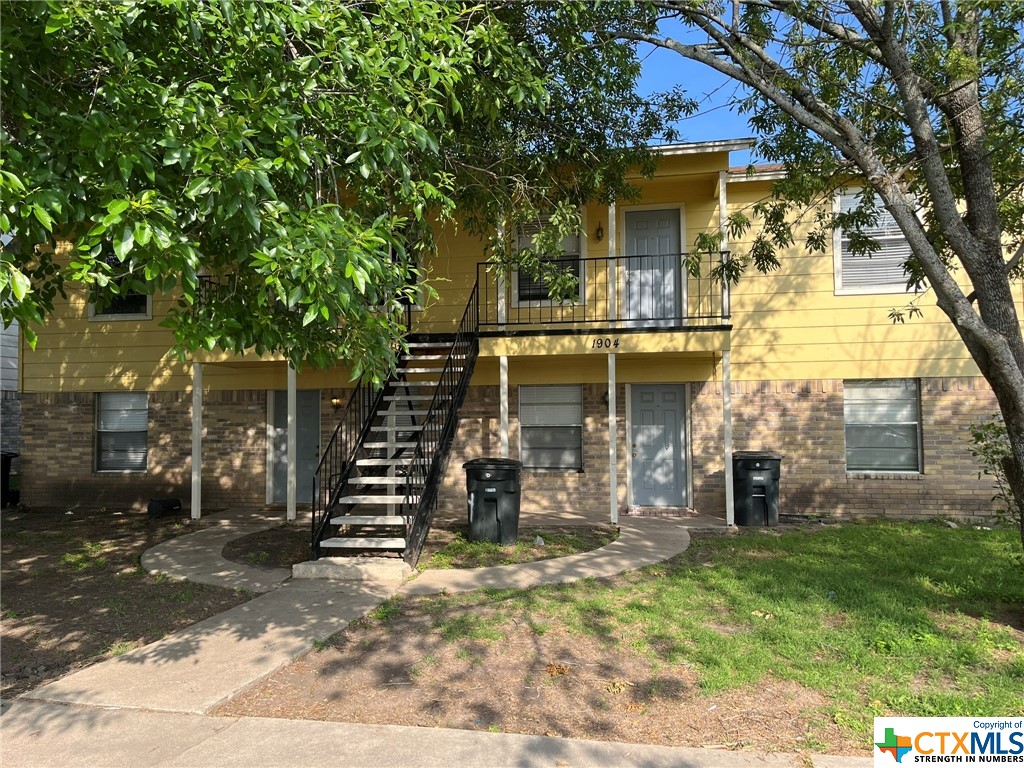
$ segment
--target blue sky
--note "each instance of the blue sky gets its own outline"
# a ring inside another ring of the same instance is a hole
[[[678,123],[681,141],[703,141],[744,138],[752,135],[745,118],[730,110],[726,105],[738,87],[723,76],[703,65],[685,58],[671,51],[640,44],[638,51],[643,63],[642,73],[638,85],[638,93],[643,96],[669,90],[677,85],[683,86],[689,96],[700,102],[700,111]],[[734,152],[731,156],[731,165],[743,165],[750,159],[750,152]]]

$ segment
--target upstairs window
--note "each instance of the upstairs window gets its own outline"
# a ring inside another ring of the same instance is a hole
[[[148,393],[98,393],[97,398],[96,443],[96,467],[98,471],[127,472],[146,472],[148,453]]]
[[[104,302],[94,301],[90,303],[90,315],[91,319],[109,320],[152,319],[151,296],[131,291],[125,294],[116,296]]]
[[[876,195],[874,204],[878,211],[878,216],[873,226],[856,230],[859,236],[868,237],[879,245],[879,249],[870,254],[855,254],[850,251],[851,240],[850,233],[844,230],[836,232],[834,238],[836,292],[849,294],[868,293],[908,293],[907,278],[902,265],[912,256],[911,251],[904,235],[889,212],[884,207],[880,199]],[[839,196],[838,211],[845,213],[855,209],[860,203],[860,189],[846,190]]]
[[[581,262],[581,239],[578,234],[563,238],[560,254],[540,255],[542,260],[555,264],[560,269],[573,275],[577,281],[577,294],[569,300],[579,299],[582,275]],[[544,280],[522,272],[516,272],[513,277],[514,294],[513,299],[517,304],[551,302],[549,287]],[[521,227],[517,239],[516,250],[527,250],[533,246],[533,238],[547,222],[543,219],[538,223]]]
[[[921,472],[921,431],[918,381],[908,379],[889,380],[861,380],[844,382],[844,410],[847,472]]]
[[[525,468],[545,470],[583,470],[582,431],[582,387],[578,385],[551,385],[547,386],[519,386],[519,414],[521,437],[521,460]]]

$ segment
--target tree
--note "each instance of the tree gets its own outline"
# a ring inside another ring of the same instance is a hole
[[[564,30],[576,29],[573,7],[450,3],[439,0],[293,0],[289,2],[56,0],[52,2],[2,2],[2,145],[0,231],[18,234],[2,257],[0,300],[4,324],[19,318],[30,340],[60,294],[85,289],[100,304],[127,292],[177,291],[181,305],[167,320],[182,355],[201,348],[284,353],[295,366],[352,363],[355,373],[379,379],[389,371],[404,328],[400,306],[411,297],[418,258],[433,248],[432,222],[458,219],[476,232],[491,236],[500,217],[523,218],[545,207],[571,213],[555,218],[560,226],[573,227],[573,206],[598,194],[626,195],[625,168],[647,160],[644,143],[660,129],[660,111],[631,97],[639,66],[629,44],[594,45]],[[61,239],[75,244],[69,265],[53,254]],[[497,260],[509,257],[495,241]]]
[[[772,197],[755,210],[762,222],[749,253],[729,264],[722,277],[735,280],[749,262],[761,270],[775,269],[779,250],[793,246],[792,213],[814,211],[816,224],[805,246],[823,251],[835,228],[862,224],[874,219],[876,194],[906,236],[913,254],[906,264],[909,285],[928,285],[996,395],[1012,449],[1005,461],[1006,475],[1018,506],[1024,505],[1024,343],[1013,299],[1013,283],[1021,277],[1024,242],[1024,4],[984,0],[944,0],[908,3],[895,0],[657,0],[628,8],[614,24],[593,26],[599,33],[668,49],[726,75],[745,89],[737,102],[758,134],[760,155],[783,164],[788,177],[774,186]],[[854,176],[869,189],[856,210],[836,216],[825,202]],[[666,19],[681,23],[694,40],[675,40],[660,31]],[[895,321],[920,310],[913,305],[893,310]],[[963,291],[953,275],[962,268],[972,289]],[[751,223],[742,217],[734,217],[732,227],[744,231]],[[876,246],[868,240],[857,247],[868,255]]]

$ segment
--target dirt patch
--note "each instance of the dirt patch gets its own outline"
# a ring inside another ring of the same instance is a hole
[[[775,680],[713,696],[700,690],[698,676],[690,666],[658,663],[633,651],[626,642],[617,643],[538,624],[522,613],[510,620],[481,606],[434,616],[430,600],[403,604],[400,615],[385,621],[366,619],[352,626],[325,649],[308,654],[218,710],[217,714],[456,728],[681,746],[709,746],[776,751],[825,751],[842,754],[868,754],[864,743],[823,715],[827,703],[823,695],[790,682]]]
[[[437,567],[452,568],[468,568],[531,562],[593,550],[604,546],[617,538],[618,530],[610,525],[594,526],[553,526],[522,528],[516,545],[504,547],[495,544],[467,542],[468,529],[463,526],[430,529],[418,564],[421,570]],[[287,524],[236,539],[224,546],[223,557],[243,565],[271,568],[287,568],[310,559],[310,529],[304,525]],[[536,543],[539,536],[543,543]]]
[[[243,565],[267,568],[291,568],[294,564],[311,560],[311,531],[308,525],[286,524],[284,525],[250,534],[228,542],[224,547],[222,553],[224,558]]]
[[[2,599],[0,603],[0,632],[4,638],[0,651],[0,695],[8,699],[102,659],[121,654],[235,606],[253,597],[240,592],[173,580],[145,573],[139,564],[140,554],[160,542],[198,529],[206,524],[179,517],[149,518],[144,512],[17,508],[2,511]]]

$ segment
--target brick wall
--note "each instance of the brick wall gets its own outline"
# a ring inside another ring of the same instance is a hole
[[[521,508],[523,517],[555,523],[592,522],[608,521],[610,515],[608,495],[609,480],[607,403],[603,400],[608,388],[602,384],[584,384],[583,389],[584,448],[584,471],[523,471],[521,483]],[[460,423],[449,458],[435,520],[464,523],[467,517],[465,471],[462,467],[465,462],[479,457],[500,457],[499,388],[495,386],[471,387],[460,415]],[[626,499],[625,408],[625,386],[617,387],[619,508],[624,510]],[[509,389],[509,453],[511,458],[519,458],[518,387],[512,385]]]
[[[21,397],[18,391],[0,390],[0,450],[7,452],[21,452]],[[20,459],[14,459],[12,465],[12,473],[18,473],[20,469]]]
[[[149,393],[148,460],[146,473],[99,473],[95,471],[95,395],[91,393],[61,393],[57,394],[23,394],[22,502],[31,505],[105,506],[126,504],[144,506],[151,497],[179,497],[187,507],[191,493],[191,393]],[[263,505],[265,498],[266,445],[266,392],[259,390],[208,392],[204,398],[203,483],[203,506]]]
[[[780,492],[780,511],[784,514],[823,516],[978,517],[993,513],[991,479],[979,479],[977,465],[968,448],[969,424],[989,418],[997,409],[993,393],[982,378],[920,379],[923,456],[924,471],[921,475],[846,473],[842,380],[734,382],[732,388],[734,450],[775,450],[784,454]],[[721,446],[721,388],[718,382],[691,385],[694,480],[697,509],[722,509],[724,502]]]

